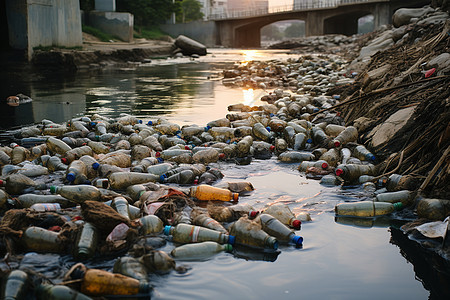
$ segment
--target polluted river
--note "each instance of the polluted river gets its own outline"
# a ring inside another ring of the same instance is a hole
[[[177,269],[166,272],[148,272],[148,280],[152,290],[146,295],[141,294],[133,298],[172,299],[297,299],[302,298],[329,299],[426,299],[431,296],[426,283],[430,278],[419,277],[420,270],[405,258],[404,252],[390,232],[410,220],[409,215],[395,213],[375,218],[336,217],[335,206],[341,203],[370,200],[374,186],[357,184],[341,186],[321,184],[319,178],[314,179],[299,170],[300,161],[281,162],[275,153],[268,159],[254,158],[248,163],[232,159],[215,161],[209,166],[219,169],[224,177],[211,184],[221,186],[228,182],[249,182],[255,190],[240,194],[236,202],[213,201],[215,205],[248,204],[256,211],[263,211],[268,205],[284,204],[295,214],[308,213],[312,220],[302,222],[300,230],[295,230],[295,234],[304,238],[301,246],[280,242],[277,249],[253,249],[238,244],[229,252],[222,251],[212,256],[185,260],[175,258]],[[222,71],[236,64],[244,64],[250,61],[297,60],[301,56],[274,50],[244,50],[211,49],[206,57],[157,59],[138,65],[130,64],[97,70],[79,72],[73,77],[28,74],[22,82],[9,82],[18,91],[31,96],[32,102],[13,107],[5,106],[1,113],[2,145],[6,146],[12,131],[48,120],[61,124],[77,117],[98,115],[115,120],[123,114],[130,114],[147,125],[149,121],[156,122],[160,118],[182,126],[195,124],[203,128],[211,121],[220,119],[233,112],[227,110],[230,105],[241,104],[252,107],[267,105],[261,98],[276,89],[259,83],[251,87],[223,83]],[[32,270],[52,284],[59,284],[72,266],[80,262],[69,253],[46,253],[24,250],[2,260],[1,269],[5,272],[9,269]],[[117,258],[130,255],[124,250],[110,253],[96,253],[92,258],[81,261],[88,268],[105,270],[112,273]],[[169,253],[180,244],[161,232],[151,243],[158,250]],[[64,185],[62,171],[49,176],[55,181],[46,185]],[[168,184],[175,189],[187,193],[192,185]],[[194,201],[197,206],[207,209],[207,201]],[[28,299],[34,297],[32,289],[28,289]],[[49,188],[38,193],[51,194]],[[284,91],[294,94],[285,86]],[[313,61],[330,59],[324,57]]]

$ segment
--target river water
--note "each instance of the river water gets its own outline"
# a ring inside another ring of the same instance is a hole
[[[255,160],[245,167],[221,162],[220,166],[225,176],[224,181],[250,181],[256,189],[250,195],[240,198],[239,203],[249,203],[259,210],[269,203],[284,202],[295,212],[308,211],[314,221],[303,223],[301,231],[296,232],[305,239],[302,250],[281,244],[278,254],[249,253],[241,250],[234,253],[221,253],[206,261],[191,262],[176,262],[190,267],[188,272],[181,274],[176,272],[160,275],[149,275],[153,286],[152,299],[389,299],[426,299],[431,295],[421,282],[428,279],[416,277],[415,268],[404,256],[403,251],[391,241],[390,225],[396,227],[402,224],[395,215],[389,219],[381,219],[353,225],[346,221],[335,220],[334,207],[338,202],[359,200],[365,197],[363,191],[357,187],[343,188],[322,186],[316,181],[308,179],[296,170],[298,164],[280,164],[275,157],[269,160]],[[0,126],[4,129],[39,122],[43,119],[50,119],[56,122],[64,122],[75,116],[96,113],[114,118],[121,113],[129,113],[140,117],[144,122],[157,116],[162,116],[181,125],[188,124],[206,125],[208,121],[224,117],[230,104],[243,103],[250,105],[262,104],[259,100],[264,91],[225,87],[220,80],[220,71],[237,61],[256,59],[285,59],[296,56],[279,51],[249,51],[214,49],[207,56],[199,59],[158,59],[143,65],[128,65],[96,71],[88,71],[69,77],[28,73],[21,80],[11,76],[8,88],[12,91],[21,92],[33,97],[33,102],[13,108],[7,107],[2,110]],[[21,265],[31,267],[57,282],[61,282],[63,273],[74,263],[69,256],[47,255],[28,255]],[[87,263],[88,266],[111,270],[115,259],[96,259]],[[162,250],[169,252],[175,247],[170,241]]]

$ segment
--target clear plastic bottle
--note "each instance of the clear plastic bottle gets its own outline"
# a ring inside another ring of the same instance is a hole
[[[340,151],[341,160],[341,164],[347,164],[349,159],[350,159],[351,155],[351,151],[347,148],[341,148]]]
[[[85,145],[85,146],[78,147],[70,150],[66,152],[65,157],[64,156],[66,165],[67,164],[69,164],[73,161],[78,159],[84,155],[88,155],[91,156],[93,155],[93,151],[92,150],[89,146]]]
[[[353,156],[361,160],[361,161],[365,161],[374,162],[376,159],[374,155],[362,145],[357,145],[353,150]]]
[[[169,150],[164,150],[161,152],[157,152],[155,156],[158,158],[159,157],[164,160],[168,160],[169,159],[183,154],[187,154],[192,156],[192,152],[191,150],[181,149],[173,149]]]
[[[211,127],[209,128],[216,127],[230,127],[230,121],[226,118],[219,118],[221,119],[214,120],[207,123],[207,127]]]
[[[120,196],[121,197],[118,197],[114,198],[111,204],[111,207],[115,210],[121,215],[127,219],[130,219],[129,203],[128,202],[125,198]]]
[[[315,157],[312,153],[308,152],[298,151],[287,151],[282,153],[278,156],[278,161],[289,163],[306,161],[311,161],[315,159]]]
[[[207,185],[200,185],[195,187],[191,187],[190,190],[189,195],[196,198],[197,200],[206,201],[212,200],[227,201],[237,201],[239,197],[239,193],[234,193],[226,189],[219,188]]]
[[[174,164],[172,163],[159,163],[161,164],[157,164],[150,166],[148,166],[146,170],[148,172],[146,173],[153,174],[159,176],[160,176],[166,173],[170,170],[174,168]]]
[[[323,130],[323,129],[317,126],[313,126],[311,130],[312,139],[315,145],[320,145],[326,142],[328,138],[328,137],[324,131]]]
[[[17,145],[13,148],[13,149],[11,153],[11,163],[15,165],[16,165],[26,160],[30,155],[30,154],[29,150],[21,146]]]
[[[75,160],[70,163],[70,164],[66,171],[66,180],[70,183],[72,183],[76,185],[80,184],[84,184],[88,179],[87,178],[87,168],[83,161],[79,160]]]
[[[277,240],[292,243],[297,246],[301,246],[303,242],[303,238],[301,236],[297,236],[294,231],[288,228],[287,226],[271,215],[267,214],[259,214],[257,218],[260,222],[263,230],[271,236],[275,237]]]
[[[47,230],[41,227],[29,226],[24,232],[21,238],[21,242],[28,251],[32,251],[42,253],[61,253],[64,249],[64,245],[61,240],[58,233],[53,231]]]
[[[159,141],[158,140],[155,136],[147,136],[142,142],[142,144],[154,150],[155,151],[159,151],[159,152],[163,150],[163,148]]]
[[[43,212],[48,211],[57,211],[61,210],[61,205],[58,203],[37,203],[30,206],[30,208],[31,210]]]
[[[47,185],[38,183],[24,175],[17,173],[18,174],[13,174],[6,177],[4,181],[0,179],[0,186],[4,186],[7,193],[11,195],[16,195],[21,194],[28,191],[39,190],[47,189]]]
[[[375,174],[375,169],[374,165],[370,164],[365,165],[349,164],[342,164],[337,166],[335,170],[335,174],[343,179],[348,182],[356,182],[359,178],[359,177],[363,175],[367,175],[374,176]]]
[[[46,143],[47,145],[47,149],[51,151],[52,153],[56,153],[61,155],[64,156],[66,152],[70,151],[72,148],[66,144],[66,143],[59,139],[51,136],[47,139]]]
[[[306,134],[302,133],[297,133],[294,137],[294,139],[293,150],[297,151],[300,150],[305,149],[306,142],[307,138]]]
[[[30,281],[27,273],[21,270],[15,270],[11,271],[8,275],[3,278],[3,283],[2,285],[0,298],[7,300],[23,300],[27,299],[27,289],[28,291]]]
[[[200,214],[193,218],[192,223],[195,225],[201,226],[221,232],[228,235],[228,231],[218,222],[216,220],[205,214]]]
[[[284,139],[280,138],[276,138],[278,139],[275,139],[275,148],[276,152],[281,153],[285,152],[288,148],[288,144],[287,143]]]
[[[164,229],[164,225],[161,219],[158,217],[154,215],[148,215],[141,218],[140,217],[140,221],[142,225],[139,229],[140,234],[145,235],[162,233]]]
[[[99,159],[99,163],[102,164],[107,164],[117,166],[121,168],[127,168],[131,167],[131,156],[128,154],[122,152],[118,152],[113,154],[109,152],[109,155],[103,158]]]
[[[408,206],[412,204],[416,194],[415,192],[406,190],[405,190],[400,191],[383,193],[377,195],[374,201],[381,202],[387,202],[392,203],[401,202],[404,206]]]
[[[46,166],[50,172],[60,171],[64,171],[66,170],[68,166],[64,164],[60,158],[56,156],[43,155],[40,157],[44,166]]]
[[[63,285],[52,285],[48,284],[42,285],[41,283],[36,289],[36,296],[38,300],[64,300],[68,299],[75,300],[91,300],[93,299],[67,286]]]
[[[78,203],[82,203],[87,200],[100,201],[102,196],[100,191],[96,187],[88,185],[65,185],[63,186],[51,186],[50,189],[51,193],[55,194],[59,194],[65,198]]]
[[[242,217],[232,224],[229,230],[231,235],[235,236],[236,244],[240,244],[246,246],[265,249],[264,248],[276,250],[278,247],[278,242],[276,238],[269,235],[261,229],[261,225],[258,223],[248,219],[246,217]]]
[[[351,216],[362,217],[371,217],[388,214],[403,208],[402,202],[392,203],[383,202],[363,201],[358,201],[360,202],[340,203],[335,207],[335,211],[337,215]]]
[[[219,159],[219,152],[216,148],[208,147],[204,150],[202,150],[195,153],[192,158],[195,163],[209,164],[210,163],[217,162]]]
[[[205,259],[210,257],[216,254],[224,251],[231,252],[233,248],[231,244],[220,244],[216,242],[210,241],[207,241],[199,243],[191,244],[186,244],[175,248],[170,252],[171,256],[177,259],[186,260]]]
[[[168,183],[187,184],[192,184],[196,178],[196,177],[193,171],[189,170],[182,170],[182,171],[166,178],[164,178],[162,182],[164,183]]]
[[[91,150],[93,152],[97,154],[106,154],[110,152],[110,149],[104,142],[100,141],[89,141],[87,144],[87,145]]]
[[[339,134],[333,141],[333,143],[335,147],[339,147],[344,144],[351,142],[355,142],[358,138],[358,132],[356,128],[352,126],[349,126]]]
[[[345,126],[338,125],[334,124],[328,124],[325,128],[325,132],[328,136],[332,137],[336,137],[337,136],[344,130],[345,130]]]
[[[113,273],[117,273],[126,276],[136,279],[142,282],[148,283],[149,280],[146,267],[144,265],[140,260],[132,257],[123,256],[123,257],[118,258],[114,264],[113,269]]]
[[[97,171],[100,165],[97,160],[93,157],[89,155],[84,155],[79,158],[80,162],[81,161],[85,164],[86,168],[86,174],[89,179],[93,179],[93,178],[97,177]]]
[[[160,162],[154,157],[146,157],[142,159],[141,159],[138,164],[134,165],[130,170],[133,172],[138,172],[143,173],[145,172],[151,173],[153,173],[148,171],[148,168],[156,165]]]
[[[77,259],[80,260],[86,260],[94,256],[98,242],[98,232],[95,226],[91,223],[85,222],[81,230],[79,230],[75,244],[73,256]]]
[[[231,222],[237,220],[241,217],[247,215],[252,211],[254,211],[254,209],[250,204],[246,203],[241,203],[236,205],[228,206],[208,206],[208,212],[210,216],[219,222]]]
[[[253,136],[260,140],[268,142],[272,139],[272,135],[270,133],[264,126],[264,125],[258,122],[253,125]]]
[[[170,235],[173,237],[173,241],[180,243],[194,243],[208,241],[214,241],[221,244],[225,244],[228,243],[233,245],[235,240],[234,236],[226,234],[210,229],[198,226],[191,225],[181,223],[174,227],[172,226],[165,226],[164,231],[164,235]]]
[[[115,172],[110,175],[109,178],[111,188],[119,190],[125,189],[129,186],[137,184],[145,183],[150,182],[159,182],[159,176],[152,174],[145,173],[125,172]]]
[[[335,167],[338,163],[340,161],[340,157],[339,152],[336,148],[331,148],[320,157],[321,160],[325,160],[330,166]]]
[[[301,172],[306,172],[307,169],[311,167],[313,167],[326,170],[329,166],[326,160],[318,160],[316,161],[302,161],[298,167],[298,170]]]
[[[301,226],[301,221],[297,220],[295,215],[286,204],[282,203],[275,203],[275,204],[268,206],[261,211],[265,214],[268,214],[274,217],[284,224],[295,229],[296,230],[300,230]]]

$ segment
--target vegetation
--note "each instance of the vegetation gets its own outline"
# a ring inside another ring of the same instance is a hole
[[[294,38],[301,37],[305,36],[305,23],[303,22],[295,22],[285,29],[284,33],[285,37],[290,38]]]
[[[90,34],[96,37],[102,41],[103,42],[107,42],[111,40],[116,40],[120,39],[112,35],[105,33],[100,30],[96,28],[84,25],[82,27],[82,31],[86,33]]]
[[[116,10],[119,12],[128,12],[134,15],[134,22],[135,26],[139,26],[146,27],[154,26],[159,24],[163,24],[170,18],[172,14],[175,10],[176,4],[171,0],[116,0]]]
[[[261,36],[262,36],[270,40],[280,40],[282,39],[284,35],[283,34],[280,30],[277,25],[273,24],[268,24],[270,25],[264,26],[261,30]]]
[[[135,38],[143,38],[151,40],[158,40],[162,39],[167,36],[167,34],[163,32],[156,26],[152,26],[152,27],[145,28],[135,27],[134,39]]]
[[[199,1],[195,0],[183,0],[176,3],[178,7],[176,17],[176,21],[179,22],[183,23],[192,21],[201,20],[202,19],[204,15],[201,11],[202,5]]]

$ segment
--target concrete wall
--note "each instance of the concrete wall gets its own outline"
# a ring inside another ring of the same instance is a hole
[[[134,16],[129,13],[109,12],[91,11],[86,17],[87,24],[100,30],[111,35],[116,36],[123,41],[129,42],[133,41]]]
[[[179,35],[184,35],[199,42],[203,44],[207,47],[212,47],[221,43],[217,39],[216,26],[214,21],[196,21],[187,23],[183,24],[166,24],[160,26],[161,30],[167,33],[175,38]]]
[[[71,47],[82,46],[82,39],[81,20],[79,4],[79,0],[6,0],[6,4],[8,24],[10,40],[9,42],[12,48],[26,50],[28,58],[30,59],[34,48],[40,46],[58,46]]]

